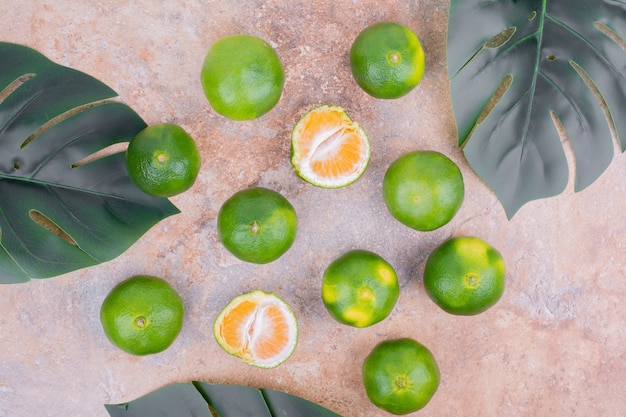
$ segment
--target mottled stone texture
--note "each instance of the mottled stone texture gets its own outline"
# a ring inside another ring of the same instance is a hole
[[[363,358],[378,341],[411,336],[431,348],[439,363],[443,380],[434,398],[418,415],[467,417],[588,416],[623,417],[626,413],[624,386],[626,379],[626,269],[624,265],[626,185],[624,156],[617,153],[608,171],[590,188],[575,195],[572,183],[560,197],[528,203],[509,221],[496,198],[473,172],[458,149],[446,70],[446,27],[449,2],[442,0],[390,1],[130,0],[66,1],[4,0],[0,5],[0,40],[30,45],[58,63],[81,70],[105,82],[149,123],[172,122],[182,125],[196,138],[204,160],[199,179],[191,191],[171,199],[183,212],[158,224],[124,254],[105,264],[47,280],[0,287],[0,417],[63,416],[107,417],[103,404],[129,401],[167,384],[196,380],[273,388],[306,397],[347,417],[388,415],[369,403],[362,387],[360,369]],[[213,112],[203,95],[199,75],[205,51],[219,38],[239,31],[259,36],[270,42],[281,56],[286,73],[285,91],[277,107],[257,121],[231,122]],[[183,332],[167,352],[147,357],[132,357],[113,347],[103,335],[98,318],[100,303],[116,283],[137,272],[163,276],[181,293],[187,307]],[[459,318],[442,312],[426,297],[420,277],[429,251],[452,235],[477,235],[500,249],[508,265],[506,293],[500,303],[483,315]],[[318,104],[339,104],[368,131],[372,144],[372,161],[362,179],[344,189],[324,190],[308,185],[295,176],[289,163],[290,131],[303,112]],[[387,213],[380,192],[385,168],[399,155],[418,148],[442,151],[460,165],[466,183],[466,200],[453,222],[438,230],[424,234],[402,226]],[[276,292],[294,307],[301,329],[299,344],[291,359],[275,370],[250,368],[222,351],[212,337],[212,323],[218,311],[234,295],[257,288]],[[216,236],[216,215],[221,204],[235,191],[255,184],[281,191],[296,208],[300,223],[294,247],[276,262],[261,266],[242,263],[225,251]],[[375,251],[396,267],[402,287],[399,302],[389,318],[367,330],[338,325],[327,313],[320,298],[321,273],[330,261],[352,247]],[[348,47],[361,29],[380,20],[392,20],[410,26],[422,40],[427,56],[427,70],[422,83],[409,95],[394,101],[374,100],[359,89],[349,74]]]

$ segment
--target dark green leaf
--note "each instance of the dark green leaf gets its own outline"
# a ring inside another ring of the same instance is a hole
[[[212,415],[207,403],[197,389],[192,384],[186,383],[180,383],[167,386],[128,403],[116,405],[108,404],[104,406],[111,417],[211,417]]]
[[[245,386],[221,384],[212,384],[201,382],[193,382],[197,389],[201,392],[208,404],[210,404],[220,417],[238,417],[242,416],[271,417],[270,411],[266,403],[260,390]]]
[[[339,415],[314,403],[292,395],[274,390],[262,389],[262,391],[269,406],[272,411],[272,415],[276,417],[284,416],[289,417],[340,417]]]
[[[36,51],[20,45],[0,42],[0,283],[19,283],[34,278],[51,277],[110,260],[122,253],[157,222],[179,211],[166,199],[154,198],[142,192],[131,182],[126,171],[123,151],[107,152],[108,147],[128,141],[147,125],[130,107],[112,100],[116,93],[99,81],[81,72],[55,64]]]
[[[567,158],[557,126],[564,128],[575,159],[575,190],[580,191],[595,181],[606,169],[612,160],[614,147],[613,136],[617,136],[622,152],[626,147],[626,119],[620,115],[626,110],[626,54],[625,50],[626,26],[626,2],[613,0],[452,0],[449,19],[447,56],[453,107],[458,129],[458,139],[471,166],[499,198],[510,219],[527,201],[556,195],[565,190],[569,177]]]
[[[223,384],[213,384],[202,382],[193,382],[193,384],[175,384],[162,388],[135,400],[122,404],[104,406],[112,417],[183,417],[187,416],[202,417],[212,416],[213,409],[218,417],[342,417],[337,414],[314,403],[293,395],[269,389],[256,389],[244,386]]]

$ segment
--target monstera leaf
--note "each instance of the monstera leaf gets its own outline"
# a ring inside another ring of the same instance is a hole
[[[510,219],[527,201],[557,195],[566,188],[569,177],[568,160],[564,146],[570,146],[575,162],[575,191],[582,190],[596,180],[605,170],[613,158],[614,139],[624,151],[626,146],[626,79],[626,56],[624,39],[626,34],[626,2],[616,0],[452,0],[449,18],[447,54],[453,108],[458,130],[458,141],[473,169],[496,194]],[[567,142],[561,143],[561,131],[565,131]]]
[[[55,64],[39,53],[24,46],[0,42],[0,283],[15,283],[54,276],[110,260],[123,252],[159,220],[179,212],[168,200],[150,197],[133,185],[126,171],[123,151],[107,152],[113,145],[128,141],[146,126],[145,122],[127,106],[112,100],[116,95],[110,88],[86,74]]]
[[[342,417],[333,412],[307,400],[282,392],[266,389],[256,389],[249,387],[236,385],[212,384],[200,382],[174,384],[167,386],[128,403],[120,404],[108,404],[104,406],[111,417],[239,417],[247,416],[256,417]]]

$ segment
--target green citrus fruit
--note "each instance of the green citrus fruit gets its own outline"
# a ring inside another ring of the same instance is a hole
[[[431,400],[439,386],[440,380],[440,372],[434,356],[425,346],[410,338],[402,338],[381,342],[372,350],[363,363],[362,373],[365,390],[368,397],[374,405],[393,414],[399,415],[411,413],[421,409]]]
[[[326,269],[323,274],[322,285],[322,299],[331,316],[341,323],[361,328],[370,326],[383,320],[390,314],[396,303],[399,295],[399,286],[396,273],[392,266],[377,254],[363,250],[352,250],[334,260]]]
[[[233,120],[249,120],[257,118],[271,110],[279,101],[284,85],[284,71],[278,55],[268,43],[258,37],[242,34],[237,34],[221,38],[212,45],[205,57],[201,72],[201,82],[206,96],[213,109],[221,115]]]
[[[295,210],[288,200],[278,192],[266,188],[256,187],[239,191],[229,198],[222,206],[218,214],[217,223],[219,237],[224,246],[236,257],[247,262],[262,264],[272,262],[284,254],[291,246],[295,240],[297,227],[297,218]]]
[[[375,98],[392,99],[401,97],[407,94],[417,86],[422,79],[425,69],[425,55],[419,39],[409,28],[393,22],[381,22],[368,27],[361,32],[354,41],[350,50],[350,62],[353,75],[358,85],[366,92]]]
[[[383,180],[383,195],[385,203],[390,213],[398,220],[405,225],[420,231],[431,231],[443,226],[451,220],[461,207],[464,197],[464,185],[462,175],[457,165],[443,154],[433,151],[414,151],[406,154],[397,159],[388,167]]]
[[[194,139],[180,126],[169,123],[162,123],[149,126],[142,130],[130,141],[126,153],[126,165],[130,179],[141,189],[148,194],[160,197],[170,197],[184,192],[193,185],[197,177],[201,164],[201,158]]]
[[[164,280],[157,277],[142,275],[138,275],[129,278],[116,285],[106,297],[101,306],[100,319],[105,335],[114,345],[128,353],[135,355],[146,355],[162,352],[170,346],[179,334],[183,325],[184,309],[183,301],[177,292]]]
[[[506,269],[502,255],[488,243],[476,237],[463,236],[450,238],[432,251],[426,262],[423,279],[425,289],[430,298],[446,312],[458,315],[475,315],[488,309],[498,302],[504,292]]]

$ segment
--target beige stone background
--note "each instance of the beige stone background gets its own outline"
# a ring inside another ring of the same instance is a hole
[[[447,0],[382,1],[138,0],[50,1],[4,0],[0,5],[0,40],[31,46],[58,63],[86,72],[106,83],[148,123],[171,122],[180,124],[197,139],[204,165],[192,190],[171,199],[183,212],[159,223],[121,256],[105,264],[50,279],[0,287],[0,417],[80,416],[107,417],[103,404],[125,402],[172,383],[196,380],[272,388],[300,395],[346,416],[376,417],[388,415],[370,404],[361,385],[361,362],[376,342],[410,336],[430,347],[440,365],[442,382],[433,400],[417,416],[568,416],[623,417],[626,413],[626,325],[626,282],[625,251],[626,159],[618,151],[605,175],[583,192],[574,194],[572,183],[559,197],[528,203],[509,221],[497,199],[473,172],[458,149],[446,68]],[[204,54],[216,39],[239,31],[266,38],[279,53],[286,72],[285,90],[277,107],[257,121],[231,122],[213,112],[204,97],[198,78]],[[113,347],[103,335],[98,317],[101,301],[116,283],[138,272],[162,276],[178,290],[187,305],[184,327],[177,341],[164,353],[135,358]],[[302,113],[318,104],[341,104],[368,132],[372,145],[371,163],[363,177],[351,186],[333,191],[309,186],[294,175],[289,164],[289,134]],[[479,317],[457,317],[442,312],[424,294],[421,277],[426,256],[434,247],[452,235],[477,235],[499,248],[507,263],[507,289],[500,303]],[[418,148],[442,151],[461,166],[467,196],[459,213],[447,226],[428,234],[410,230],[391,218],[382,201],[381,184],[386,167],[399,155]],[[253,369],[220,350],[210,331],[217,312],[235,295],[257,288],[279,293],[295,310],[301,329],[298,347],[288,362],[273,370]],[[275,263],[258,266],[238,261],[223,249],[216,235],[216,214],[221,204],[233,193],[254,184],[281,191],[293,204],[299,216],[298,236],[291,250]],[[399,302],[388,319],[368,329],[355,329],[333,322],[320,299],[321,271],[335,258],[352,247],[375,251],[396,267],[402,287]],[[375,100],[360,90],[351,77],[347,54],[352,41],[363,27],[381,20],[392,20],[410,26],[421,38],[427,55],[427,71],[421,84],[409,95],[393,101]]]

